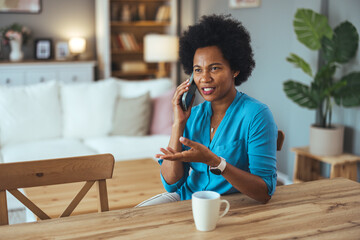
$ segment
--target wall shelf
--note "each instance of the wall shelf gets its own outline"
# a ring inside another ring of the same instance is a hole
[[[111,23],[111,27],[168,27],[172,24],[170,22],[166,22],[150,21],[142,21],[126,22],[112,21]]]

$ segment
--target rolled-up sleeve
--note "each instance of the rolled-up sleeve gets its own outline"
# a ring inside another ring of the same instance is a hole
[[[276,170],[276,151],[277,131],[277,127],[274,120],[271,112],[268,108],[264,108],[255,116],[250,127],[249,132],[248,147],[249,165],[249,169],[251,173],[260,177],[261,177],[266,184],[268,189],[268,193],[271,197],[274,193],[276,188],[276,181],[277,177]]]
[[[183,163],[184,169],[184,174],[182,178],[175,183],[173,184],[168,184],[162,175],[160,171],[160,174],[161,180],[164,187],[167,192],[177,192],[186,181],[186,180],[189,175],[189,171],[190,167],[189,163]],[[158,162],[161,166],[163,162],[163,159],[159,159]]]

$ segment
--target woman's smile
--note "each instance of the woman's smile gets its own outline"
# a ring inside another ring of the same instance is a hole
[[[215,91],[216,87],[204,87],[202,88],[201,89],[203,94],[206,95],[210,95]]]

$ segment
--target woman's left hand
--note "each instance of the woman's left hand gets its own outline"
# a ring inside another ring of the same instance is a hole
[[[171,161],[194,162],[201,162],[206,164],[210,166],[218,166],[220,163],[220,158],[205,146],[199,143],[195,142],[183,137],[180,137],[180,142],[190,148],[189,150],[178,152],[168,146],[166,149],[162,148],[159,150],[164,154],[156,154],[155,157],[158,158]]]

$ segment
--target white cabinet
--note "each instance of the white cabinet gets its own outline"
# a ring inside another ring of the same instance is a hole
[[[0,65],[0,85],[20,85],[24,84],[25,80],[25,77],[24,72],[20,72],[15,70],[10,70],[2,69]]]
[[[89,82],[94,81],[94,68],[97,62],[93,61],[73,61],[69,62],[47,61],[42,62],[22,62],[16,63],[4,62],[0,62],[0,85],[7,85],[12,86],[16,85],[31,84],[50,81],[55,80],[66,83],[77,82]]]
[[[62,82],[68,83],[71,82],[85,82],[89,79],[93,79],[92,73],[85,69],[76,69],[76,70],[67,68],[69,69],[65,69],[59,73],[59,80]]]
[[[57,80],[56,73],[57,72],[52,69],[33,69],[25,72],[25,84],[32,84],[36,83],[45,82],[53,80]]]

